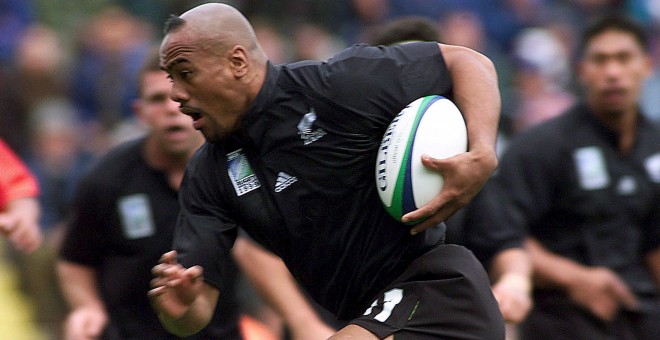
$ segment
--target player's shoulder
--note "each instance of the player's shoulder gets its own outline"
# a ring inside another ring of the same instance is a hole
[[[112,148],[105,154],[92,162],[88,169],[86,177],[87,181],[93,181],[98,183],[102,183],[106,180],[118,179],[126,176],[127,168],[132,167],[143,159],[142,152],[142,147],[144,143],[144,138],[137,139],[124,142]]]
[[[549,119],[518,133],[512,137],[506,148],[504,155],[503,160],[513,155],[517,158],[541,158],[549,160],[555,155],[559,155],[565,147],[571,146],[571,136],[575,136],[575,131],[580,129],[581,124],[575,112],[577,108],[572,108],[555,117]]]
[[[350,46],[337,53],[327,61],[330,63],[338,62],[343,60],[357,57],[361,58],[374,59],[384,58],[389,59],[397,59],[401,58],[406,59],[422,58],[428,55],[440,55],[441,53],[436,42],[427,42],[415,41],[389,46],[379,45],[377,46],[361,43]]]

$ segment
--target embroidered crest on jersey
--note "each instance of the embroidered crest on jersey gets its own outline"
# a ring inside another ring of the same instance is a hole
[[[227,154],[228,174],[238,196],[244,195],[245,194],[260,187],[260,184],[253,170],[249,164],[247,157],[243,154],[242,149],[239,149]]]
[[[323,137],[326,133],[322,128],[318,128],[312,131],[313,125],[317,118],[316,114],[313,108],[310,108],[310,112],[306,113],[298,124],[297,126],[299,135],[304,142],[304,146],[314,142]]]
[[[118,210],[121,221],[124,236],[128,239],[135,239],[147,237],[154,235],[156,231],[148,196],[145,194],[140,193],[122,197],[118,201]]]
[[[657,153],[651,156],[650,156],[644,161],[644,165],[646,169],[648,177],[652,181],[656,183],[660,183],[660,153]]]
[[[576,167],[578,180],[581,187],[586,190],[592,190],[601,189],[609,185],[610,179],[605,160],[605,158],[601,149],[595,146],[589,146],[575,150],[573,156]]]
[[[280,192],[289,186],[297,181],[298,179],[294,176],[289,175],[283,172],[279,172],[278,175],[275,186],[275,192]]]

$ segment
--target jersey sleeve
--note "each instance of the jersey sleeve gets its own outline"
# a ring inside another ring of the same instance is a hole
[[[559,163],[557,153],[544,147],[545,144],[543,138],[537,138],[539,131],[528,131],[512,142],[500,161],[499,167],[491,181],[489,190],[497,191],[499,198],[489,200],[488,208],[496,218],[491,222],[497,223],[522,232],[526,235],[534,235],[534,230],[529,229],[538,219],[542,218],[551,207],[557,179],[555,175]]]
[[[2,168],[0,174],[0,211],[4,210],[8,202],[16,199],[30,197],[36,197],[39,193],[39,189],[37,181],[27,167],[13,151],[0,139],[0,163]]]
[[[181,208],[175,230],[173,247],[178,252],[178,261],[185,267],[190,267],[196,265],[203,267],[205,280],[217,287],[221,286],[223,271],[227,270],[224,259],[230,256],[230,251],[237,236],[237,225],[229,216],[226,203],[222,201],[223,193],[218,182],[220,175],[205,170],[208,169],[218,169],[217,165],[210,166],[207,153],[201,152],[189,164],[180,189],[179,200]]]

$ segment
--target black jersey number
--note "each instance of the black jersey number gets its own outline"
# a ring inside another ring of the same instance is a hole
[[[386,321],[390,317],[395,306],[401,302],[403,298],[403,289],[395,288],[384,293],[383,304],[382,311],[374,316],[374,319],[381,322]],[[375,300],[363,315],[370,315],[372,312],[374,307],[378,306],[378,300]]]

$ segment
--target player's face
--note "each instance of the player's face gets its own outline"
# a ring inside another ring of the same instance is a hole
[[[161,46],[161,65],[168,73],[172,82],[171,98],[180,104],[180,111],[193,118],[193,128],[200,130],[209,141],[215,141],[225,138],[236,129],[238,119],[245,109],[245,101],[242,92],[229,64],[231,60],[226,56],[212,53],[212,48],[183,28],[167,35]]]
[[[585,89],[587,102],[598,112],[614,114],[619,114],[636,110],[641,88],[646,77],[650,74],[651,62],[644,50],[631,34],[616,30],[610,30],[593,37],[586,47],[584,56],[580,64],[580,77]]]
[[[136,104],[136,110],[139,116],[149,129],[152,136],[154,136],[162,150],[171,155],[185,155],[189,154],[199,146],[202,139],[200,133],[193,128],[191,117],[179,113],[178,103],[171,100],[169,96],[172,86],[165,72],[161,71],[147,72],[141,80],[141,95],[139,100]]]

